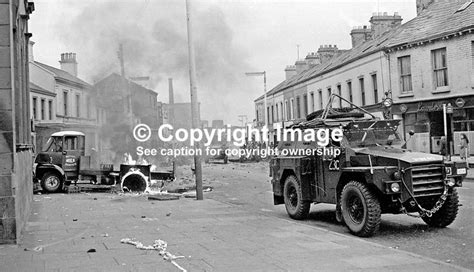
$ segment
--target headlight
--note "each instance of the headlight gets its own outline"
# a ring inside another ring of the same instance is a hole
[[[465,168],[460,168],[456,169],[456,174],[459,175],[463,175],[467,173],[467,169]]]
[[[450,179],[446,180],[446,183],[449,187],[453,187],[455,184],[456,183],[454,178],[448,178]]]
[[[397,193],[400,191],[400,185],[397,183],[391,183],[390,188],[392,192]]]
[[[446,176],[447,175],[452,175],[452,168],[450,167],[445,167]]]

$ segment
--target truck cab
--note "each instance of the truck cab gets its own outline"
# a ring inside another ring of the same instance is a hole
[[[293,141],[282,141],[279,145],[279,151],[286,149],[319,149],[323,151],[308,156],[280,155],[271,159],[270,168],[275,205],[284,204],[290,217],[296,219],[303,219],[307,217],[311,203],[323,203],[336,204],[336,219],[346,225],[350,232],[358,236],[371,236],[378,230],[382,213],[404,214],[417,213],[429,225],[435,227],[445,227],[455,220],[458,209],[458,196],[455,187],[460,187],[467,172],[467,163],[453,163],[439,155],[415,152],[405,149],[405,142],[396,131],[401,120],[381,120],[355,105],[341,113],[330,107],[332,101],[325,110],[315,118],[293,125],[293,129],[327,130],[342,129],[343,133],[342,141],[338,142],[331,141],[327,146],[318,146],[316,142]],[[337,153],[323,152],[339,148]]]
[[[77,180],[78,174],[80,157],[85,155],[85,136],[83,133],[75,131],[61,131],[52,134],[42,151],[38,153],[35,159],[35,181],[40,183],[42,188],[48,192],[56,192],[62,189],[64,183],[68,181]]]

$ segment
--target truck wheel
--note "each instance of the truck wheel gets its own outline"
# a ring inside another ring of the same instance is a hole
[[[63,181],[62,177],[56,173],[54,172],[48,172],[43,175],[43,176],[41,180],[41,185],[42,189],[48,193],[53,193],[58,192],[62,189]]]
[[[381,219],[381,210],[380,203],[376,195],[363,183],[356,181],[351,181],[345,185],[342,192],[341,202],[342,214],[345,224],[352,233],[358,236],[364,237],[368,237],[374,234],[378,229]]]
[[[451,224],[455,219],[457,215],[458,211],[458,207],[459,201],[458,194],[455,188],[453,188],[452,194],[448,196],[443,206],[435,213],[431,217],[423,216],[422,218],[424,222],[428,225],[432,227],[443,228]]]
[[[302,200],[302,191],[301,186],[298,180],[294,175],[290,175],[285,179],[284,188],[284,201],[287,212],[291,218],[298,220],[304,219],[308,216],[310,208],[310,202]]]

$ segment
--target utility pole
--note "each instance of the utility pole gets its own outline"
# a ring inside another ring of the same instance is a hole
[[[191,102],[192,124],[193,128],[198,129],[202,126],[200,126],[199,110],[197,93],[196,78],[196,73],[195,60],[192,30],[191,4],[191,0],[186,0],[187,27],[188,40],[189,64],[190,82]],[[201,156],[197,151],[194,157],[195,165],[195,172],[196,194],[196,200],[203,200],[202,173]],[[200,142],[196,142],[196,150],[200,149]]]
[[[118,55],[120,63],[121,71],[121,76],[125,78],[125,68],[124,64],[123,49],[123,44],[119,44],[119,48]]]
[[[299,44],[295,45],[297,46],[297,61],[301,60],[300,59],[299,54],[299,49],[300,45]]]
[[[266,81],[266,71],[262,71],[264,72],[250,72],[244,73],[248,76],[263,76],[264,84],[264,116],[265,128],[268,129],[268,121],[267,104],[267,100]],[[267,137],[267,135],[264,135],[264,139],[268,140]]]

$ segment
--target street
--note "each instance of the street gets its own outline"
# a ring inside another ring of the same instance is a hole
[[[438,260],[474,270],[474,232],[472,228],[474,221],[472,216],[474,207],[474,184],[473,180],[467,180],[459,191],[461,205],[457,218],[453,224],[443,229],[429,228],[420,218],[414,218],[404,215],[392,215],[388,214],[382,215],[382,220],[379,231],[375,236],[364,239],[385,246],[411,252]],[[203,171],[205,177],[209,179],[215,188],[207,197],[242,207],[250,211],[269,214],[276,217],[290,220],[283,205],[274,206],[271,186],[268,175],[268,163],[262,162],[260,163],[236,164],[222,164],[206,165]],[[328,230],[351,235],[346,227],[337,223],[334,215],[335,205],[318,204],[312,206],[309,219],[299,222],[306,225],[322,227]]]

